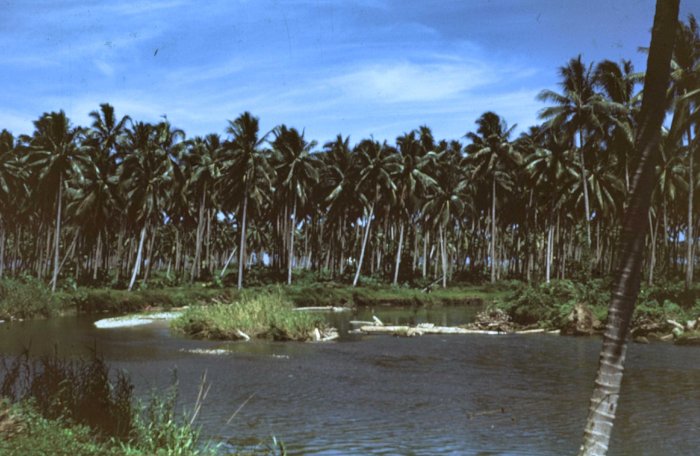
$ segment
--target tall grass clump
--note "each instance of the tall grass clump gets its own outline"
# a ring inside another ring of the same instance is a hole
[[[24,278],[5,278],[0,280],[0,320],[23,319],[38,317],[48,317],[54,315],[57,310],[57,302],[48,288],[38,280],[30,277]]]
[[[56,454],[56,449],[62,449],[60,454],[83,455],[162,455],[195,456],[214,453],[212,449],[202,446],[198,428],[193,425],[195,416],[178,419],[175,414],[176,392],[175,386],[165,395],[156,395],[143,405],[133,399],[133,386],[128,376],[122,372],[112,373],[103,360],[95,355],[90,359],[68,360],[55,355],[32,360],[26,352],[9,361],[3,361],[0,388],[0,454]]]
[[[253,293],[242,293],[238,300],[228,303],[219,303],[207,306],[189,308],[172,323],[175,329],[194,337],[224,340],[235,340],[243,338],[242,333],[251,337],[266,338],[277,340],[297,340],[302,341],[311,339],[314,329],[323,327],[323,319],[317,315],[295,311],[292,303],[279,290]]]

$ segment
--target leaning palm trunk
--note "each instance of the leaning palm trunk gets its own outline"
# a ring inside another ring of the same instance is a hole
[[[61,226],[62,204],[63,176],[59,176],[59,186],[57,199],[56,223],[54,241],[54,269],[51,284],[52,292],[56,290],[60,261],[59,254],[60,256],[60,238]]]
[[[143,247],[146,235],[146,226],[145,223],[140,232],[140,237],[136,259],[135,261],[132,275],[128,289],[130,291],[132,290],[135,283],[140,270],[140,266],[142,261]]]
[[[644,95],[640,117],[640,125],[636,140],[636,148],[641,159],[632,184],[632,191],[623,222],[623,233],[619,240],[619,256],[608,317],[594,390],[591,399],[588,418],[584,434],[584,440],[579,452],[579,456],[604,456],[607,451],[619,398],[630,322],[640,285],[642,260],[646,230],[642,228],[646,225],[645,220],[648,214],[654,181],[654,170],[657,159],[661,128],[666,104],[665,96],[669,81],[670,63],[677,24],[679,0],[658,0],[657,3],[644,87]]]
[[[370,228],[373,215],[374,207],[374,203],[372,203],[368,217],[362,242],[360,256],[357,267],[353,282],[353,287],[356,287],[359,280],[361,270],[366,248],[367,243],[369,236]]]

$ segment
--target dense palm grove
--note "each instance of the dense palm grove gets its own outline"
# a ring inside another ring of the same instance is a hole
[[[60,280],[76,283],[105,283],[132,288],[139,280],[143,286],[155,272],[174,283],[226,276],[227,267],[241,288],[246,268],[263,264],[281,280],[292,281],[292,270],[304,268],[358,284],[363,275],[395,283],[440,280],[444,287],[451,279],[520,278],[530,281],[607,275],[613,267],[618,226],[636,163],[634,140],[641,95],[638,91],[641,80],[629,61],[586,64],[579,55],[559,69],[561,91],[542,91],[541,123],[515,138],[505,120],[493,112],[485,112],[466,136],[467,144],[436,139],[426,125],[397,137],[394,145],[365,138],[353,145],[341,135],[320,147],[297,129],[282,125],[263,135],[257,118],[247,112],[227,124],[226,135],[189,138],[166,120],[155,125],[115,116],[114,107],[104,103],[92,113],[90,127],[74,127],[62,111],[47,113],[34,122],[34,133],[15,137],[4,129],[0,135],[0,275],[34,275],[56,287]],[[697,193],[700,167],[695,159],[700,121],[700,32],[693,16],[679,28],[672,66],[672,88],[668,96],[669,124],[663,132],[662,157],[648,221],[646,268],[649,283],[656,277],[693,279],[694,242],[700,227]]]

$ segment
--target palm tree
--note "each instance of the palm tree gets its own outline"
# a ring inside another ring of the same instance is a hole
[[[236,205],[240,210],[239,224],[240,228],[240,239],[237,288],[242,289],[244,264],[246,257],[246,227],[249,201],[259,206],[269,198],[268,192],[272,190],[271,170],[265,153],[261,150],[261,146],[265,140],[267,135],[259,137],[259,119],[249,112],[245,112],[233,121],[229,121],[229,125],[225,131],[233,138],[223,144],[223,149],[225,163],[222,173],[222,180],[227,186],[225,191],[229,207]]]
[[[450,231],[446,229],[460,219],[465,210],[471,203],[467,193],[469,178],[463,171],[466,167],[461,163],[461,157],[448,150],[444,150],[436,158],[437,167],[434,178],[430,178],[433,183],[421,211],[427,216],[429,224],[438,229],[439,240],[442,265],[442,286],[444,289],[447,285],[448,268],[447,237]]]
[[[294,128],[289,129],[283,125],[276,128],[274,132],[275,138],[272,144],[275,155],[276,169],[279,182],[277,190],[281,192],[285,207],[292,206],[288,260],[287,283],[292,284],[292,267],[294,256],[294,236],[297,226],[297,207],[306,205],[312,188],[319,182],[318,160],[311,154],[311,150],[317,145],[315,141],[307,142],[304,137],[304,132],[300,133]]]
[[[75,174],[80,174],[79,164],[84,161],[84,156],[79,146],[79,137],[82,132],[80,128],[72,127],[69,120],[63,111],[45,113],[45,114],[34,122],[35,130],[30,140],[30,151],[29,162],[32,167],[38,170],[40,185],[38,191],[44,195],[56,195],[55,210],[55,218],[53,273],[51,284],[52,292],[56,289],[58,279],[63,196],[67,181]]]
[[[191,272],[191,281],[200,275],[201,266],[202,246],[205,230],[210,234],[211,217],[211,208],[215,207],[215,198],[216,186],[221,174],[220,166],[221,142],[218,135],[210,134],[206,138],[196,137],[191,140],[187,141],[187,153],[183,158],[189,168],[188,178],[185,179],[187,190],[199,203],[195,247],[195,254]],[[206,239],[207,252],[205,264],[210,267],[210,235]]]
[[[676,105],[671,127],[670,135],[682,144],[685,136],[687,149],[688,192],[686,246],[686,273],[685,282],[686,288],[690,287],[693,279],[694,259],[693,253],[694,235],[693,230],[694,220],[693,220],[695,176],[696,172],[694,162],[695,148],[692,126],[696,126],[700,125],[700,70],[700,28],[694,16],[690,14],[687,25],[679,21],[672,63],[672,92],[676,97]]]
[[[426,169],[432,158],[426,153],[420,142],[416,137],[416,131],[412,131],[396,138],[401,163],[399,175],[396,177],[397,191],[398,196],[395,207],[396,216],[399,222],[399,239],[397,249],[393,280],[393,284],[397,286],[404,238],[404,230],[405,224],[409,219],[420,207],[428,189],[435,185],[436,181],[428,173]],[[425,127],[423,127],[423,138],[429,137]],[[434,152],[429,152],[434,156]]]
[[[646,219],[649,211],[662,124],[665,112],[666,91],[669,83],[670,64],[677,24],[679,0],[659,0],[657,4],[644,86],[644,94],[636,143],[640,161],[633,180],[631,197],[624,218],[622,235],[619,239],[619,260],[614,282],[613,290],[594,391],[591,398],[588,418],[579,455],[584,456],[604,456],[607,451],[619,397],[626,351],[629,326],[640,286]]]
[[[386,145],[373,140],[363,140],[356,148],[359,172],[356,190],[364,208],[365,218],[364,229],[359,260],[353,282],[353,287],[357,286],[359,280],[372,222],[377,205],[381,198],[393,202],[396,195],[396,186],[394,179],[400,169],[400,165],[397,154],[391,152]]]
[[[507,190],[510,186],[510,177],[509,168],[520,163],[519,156],[508,139],[515,126],[509,128],[504,120],[496,114],[490,111],[483,114],[476,122],[478,126],[476,133],[470,131],[466,136],[472,143],[466,147],[469,154],[469,160],[473,163],[475,178],[484,178],[491,181],[491,282],[495,283],[497,262],[496,253],[496,224],[497,186]]]
[[[554,103],[554,106],[547,107],[540,112],[540,118],[545,119],[550,127],[563,128],[572,140],[578,136],[579,159],[581,166],[581,175],[588,245],[591,245],[590,209],[587,179],[587,169],[583,151],[592,146],[588,142],[589,136],[592,131],[602,131],[607,119],[614,113],[624,112],[624,107],[610,100],[606,100],[595,91],[595,75],[592,65],[585,66],[580,56],[570,60],[568,64],[559,69],[563,93],[559,94],[550,90],[543,90],[538,96],[538,100]]]
[[[154,229],[162,223],[164,207],[169,195],[169,177],[173,175],[173,158],[168,153],[179,133],[173,134],[169,124],[165,123],[156,126],[137,121],[127,132],[127,136],[122,154],[122,172],[120,176],[120,182],[124,189],[127,200],[127,216],[133,228],[139,232],[138,251],[128,289],[132,290],[140,270],[143,259],[143,249],[147,234],[149,228]],[[149,248],[149,255],[153,252]]]
[[[569,194],[569,190],[575,178],[575,173],[568,141],[562,138],[563,134],[550,128],[536,130],[533,136],[527,138],[536,141],[533,145],[533,152],[528,156],[525,168],[530,176],[532,185],[537,189],[542,201],[546,201],[547,221],[547,249],[545,255],[545,281],[549,284],[551,276],[551,265],[553,253],[554,230],[556,214],[560,211],[564,201],[565,195]],[[526,137],[522,135],[521,140]]]
[[[26,174],[23,165],[16,152],[17,145],[14,136],[8,131],[3,129],[0,133],[0,278],[3,275],[5,266],[5,248],[8,222],[13,221],[16,210],[18,206],[17,201],[21,195],[26,194]]]

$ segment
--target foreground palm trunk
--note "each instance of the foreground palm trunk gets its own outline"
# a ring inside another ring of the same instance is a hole
[[[589,408],[589,413],[579,456],[604,456],[607,451],[619,398],[620,389],[627,346],[626,340],[630,322],[641,281],[642,257],[646,232],[644,228],[654,183],[654,167],[657,160],[660,135],[666,105],[665,96],[669,81],[670,63],[677,24],[679,0],[658,0],[657,3],[644,87],[644,94],[636,143],[640,163],[633,179],[632,192],[623,223],[623,232],[619,242],[620,254],[616,270],[612,296],[595,385]]]

